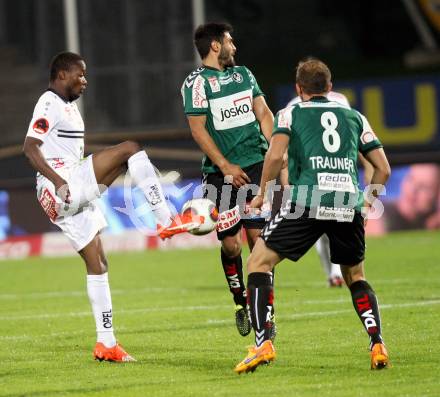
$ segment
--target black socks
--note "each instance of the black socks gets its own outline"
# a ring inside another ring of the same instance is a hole
[[[370,338],[370,349],[374,343],[383,343],[381,332],[381,326],[379,310],[377,299],[375,293],[368,282],[362,280],[353,283],[350,287],[354,307]]]
[[[221,260],[226,279],[231,293],[233,294],[233,298],[236,305],[240,305],[246,308],[246,291],[243,280],[243,276],[242,261],[241,255],[236,257],[230,258],[221,250]]]
[[[273,291],[273,276],[269,273],[252,273],[248,275],[247,292],[247,298],[251,322],[255,332],[255,340],[257,348],[266,340],[270,339],[272,323],[271,322],[272,317],[274,296]]]

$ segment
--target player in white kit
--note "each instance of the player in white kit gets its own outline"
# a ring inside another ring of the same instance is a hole
[[[107,272],[108,268],[99,233],[107,224],[102,212],[94,202],[107,187],[122,173],[128,169],[132,180],[143,192],[155,216],[160,229],[164,227],[175,227],[182,231],[187,231],[194,225],[188,217],[177,215],[173,219],[154,169],[145,151],[135,142],[129,141],[110,147],[84,158],[84,124],[75,101],[84,91],[87,85],[85,76],[86,66],[82,57],[76,53],[64,52],[55,56],[51,62],[49,88],[39,99],[35,107],[24,144],[23,150],[37,174],[37,198],[50,220],[60,228],[83,259],[87,270],[87,291],[95,319],[97,334],[97,341],[93,354],[95,359],[108,361],[125,362],[135,360],[116,342],[112,320],[112,304]]]

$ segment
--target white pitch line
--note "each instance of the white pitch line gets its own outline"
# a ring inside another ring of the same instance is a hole
[[[32,340],[33,341],[39,338],[49,338],[64,337],[68,337],[84,335],[93,335],[93,330],[91,329],[88,331],[84,330],[76,331],[67,331],[53,332],[48,334],[32,335],[28,335],[24,334],[22,335],[0,336],[0,341],[28,340]],[[129,331],[128,327],[122,326],[118,326],[118,332]]]
[[[222,310],[226,310],[232,307],[229,305],[201,305],[198,306],[157,307],[132,309],[121,309],[114,312],[116,316],[123,314],[147,313],[156,312],[165,312],[203,311]],[[84,312],[72,312],[54,313],[42,314],[20,315],[7,315],[0,316],[0,321],[9,321],[32,320],[67,317],[84,317],[92,316],[91,311]],[[345,310],[327,311],[311,312],[292,314],[290,315],[276,316],[282,318],[298,318],[318,316],[325,316],[352,312],[354,309],[343,309]],[[431,301],[411,302],[395,304],[385,304],[379,305],[381,309],[397,308],[404,307],[413,307],[440,304],[440,300],[429,300]],[[342,303],[346,304],[350,301],[336,300],[331,300],[327,301],[306,301],[309,303],[320,303],[324,302],[329,303]],[[229,320],[208,320],[208,323],[213,322],[233,322]],[[285,307],[290,306],[290,304],[279,304],[275,307]]]
[[[69,297],[86,297],[87,295],[85,288],[84,290],[74,291],[62,291],[42,292],[38,292],[18,294],[0,294],[0,300],[30,299],[44,299],[48,298]],[[194,290],[189,288],[171,288],[149,287],[144,288],[136,289],[112,289],[111,291],[112,295],[134,294],[139,293],[151,293],[174,292],[184,293]]]
[[[0,341],[29,340],[35,341],[40,338],[49,338],[61,336],[68,336],[88,334],[86,331],[64,331],[47,334],[39,335],[27,335],[5,336],[0,336]],[[198,306],[167,308],[134,309],[128,310],[121,310],[117,313],[134,313],[169,310],[178,311],[184,311],[223,309],[227,308],[230,309],[230,305],[225,306]],[[281,315],[277,314],[277,318],[286,319],[295,319],[311,317],[324,317],[342,314],[353,313],[353,309],[345,309],[343,310],[322,311],[316,312],[310,312],[287,315]],[[406,307],[415,307],[435,305],[440,304],[440,300],[429,300],[431,301],[413,302],[409,302],[397,304],[385,304],[381,305],[380,309],[390,309]],[[42,315],[37,318],[69,316],[91,316],[91,312],[78,312],[76,313],[57,313],[53,315]],[[233,320],[208,320],[206,324],[220,324],[233,323]],[[128,327],[119,326],[118,331],[128,330]]]
[[[286,319],[295,319],[313,317],[320,317],[331,316],[339,314],[353,313],[354,309],[345,309],[343,310],[322,311],[316,312],[311,312],[301,313],[286,315],[281,315],[277,314],[277,318]],[[440,300],[432,300],[430,301],[414,302],[410,302],[398,304],[384,304],[380,305],[380,309],[392,309],[406,307],[416,307],[434,305],[440,304]],[[234,321],[228,320],[208,320],[208,323],[216,324],[221,323],[231,323]]]
[[[128,314],[143,313],[158,312],[169,311],[173,312],[184,311],[198,311],[224,309],[230,309],[232,305],[214,305],[210,306],[206,305],[202,306],[189,306],[167,307],[153,307],[149,308],[127,309],[120,309],[115,312],[115,316],[119,316],[121,314]],[[0,316],[0,321],[34,320],[64,317],[77,317],[92,316],[91,310],[86,312],[75,312],[55,313],[41,314],[19,315],[4,315]]]
[[[0,300],[31,299],[40,299],[66,297],[83,297],[87,296],[85,288],[84,290],[70,291],[59,291],[37,292],[14,294],[0,294]],[[186,293],[194,291],[194,288],[182,288],[160,287],[144,287],[146,288],[132,289],[112,289],[112,295],[120,295],[144,293],[162,293],[173,292]],[[404,279],[390,279],[378,280],[372,279],[372,284],[374,285],[410,283],[413,284],[420,282],[421,283],[426,283],[426,279],[402,278]],[[286,281],[277,284],[277,288],[290,288],[294,287],[298,288],[309,287],[322,287],[326,284],[323,282],[311,282],[305,283],[297,282],[297,283]]]

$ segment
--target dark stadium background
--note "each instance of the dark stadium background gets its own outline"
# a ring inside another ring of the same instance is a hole
[[[276,112],[292,93],[294,65],[303,57],[313,55],[323,59],[332,69],[335,88],[350,89],[358,95],[359,110],[364,111],[362,97],[365,87],[379,87],[385,98],[383,104],[386,123],[397,126],[406,122],[409,126],[417,119],[414,89],[418,84],[429,84],[434,91],[436,102],[432,103],[435,128],[429,138],[418,138],[417,134],[406,142],[393,141],[385,147],[393,165],[440,161],[440,128],[437,121],[440,107],[440,54],[437,49],[439,36],[437,8],[428,8],[432,2],[421,0],[388,1],[274,0],[208,0],[204,1],[178,0],[76,0],[80,51],[87,61],[88,88],[83,100],[87,149],[91,151],[127,139],[136,139],[143,143],[156,166],[162,170],[177,170],[183,178],[198,178],[201,155],[191,137],[183,114],[180,91],[182,81],[198,62],[192,43],[194,25],[193,4],[203,4],[205,21],[229,21],[235,28],[234,36],[238,50],[236,55],[237,63],[246,65],[254,72],[272,110]],[[47,85],[48,64],[54,54],[67,49],[66,42],[64,5],[71,0],[0,0],[0,126],[2,133],[0,148],[0,190],[8,193],[16,216],[47,224],[34,201],[34,173],[20,152],[35,102]]]

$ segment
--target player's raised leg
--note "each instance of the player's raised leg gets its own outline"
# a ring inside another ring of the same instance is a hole
[[[362,262],[354,266],[341,266],[342,273],[345,281],[351,293],[354,307],[370,338],[371,362],[371,369],[381,369],[389,366],[389,359],[387,351],[385,347],[381,333],[381,322],[378,301],[375,292],[365,278],[364,267],[364,263]]]
[[[117,342],[114,334],[113,321],[113,310],[109,283],[108,278],[108,266],[99,235],[96,235],[94,239],[82,249],[79,253],[85,262],[87,270],[87,291],[95,320],[97,335],[97,340],[93,354],[95,359],[102,361],[126,362],[135,361]]]
[[[153,166],[146,153],[137,142],[127,141],[105,149],[98,152],[93,155],[93,165],[97,183],[108,187],[126,167],[130,175],[136,184],[143,192],[159,224],[167,227],[172,222],[171,213],[168,207],[160,184]]]

